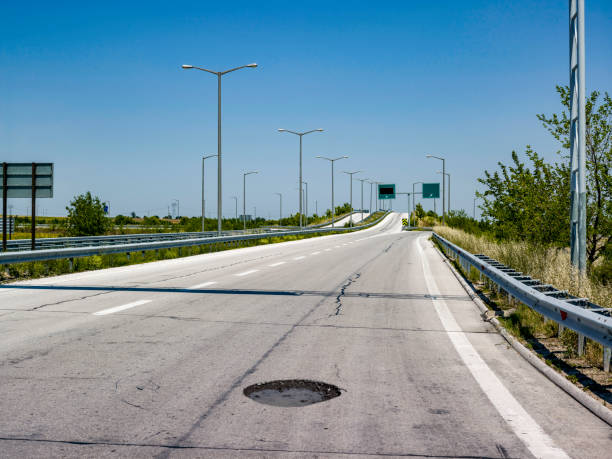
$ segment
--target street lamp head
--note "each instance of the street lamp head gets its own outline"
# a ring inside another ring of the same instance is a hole
[[[286,129],[280,128],[279,127],[278,132],[286,132]]]
[[[249,68],[254,68],[258,67],[257,63],[252,63],[245,66]]]
[[[191,65],[182,65],[181,67],[184,69],[191,69],[194,67]]]
[[[345,155],[340,158],[342,159],[348,159],[349,157]]]
[[[425,156],[428,158],[432,158],[433,156],[429,154]]]
[[[325,130],[321,128],[319,128],[315,130],[318,132],[322,132]]]

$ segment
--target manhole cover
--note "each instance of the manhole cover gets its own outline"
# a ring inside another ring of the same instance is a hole
[[[321,382],[306,380],[279,380],[256,384],[249,386],[243,390],[244,395],[257,402],[270,405],[282,407],[298,407],[305,406],[324,401],[337,397],[341,395],[340,389],[335,386]]]

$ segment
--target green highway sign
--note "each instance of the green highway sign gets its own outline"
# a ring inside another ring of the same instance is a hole
[[[423,183],[422,190],[422,197],[425,198],[439,198],[440,196],[440,184],[438,183]]]
[[[396,198],[395,191],[395,184],[379,184],[378,187],[378,191],[379,199],[394,199]]]

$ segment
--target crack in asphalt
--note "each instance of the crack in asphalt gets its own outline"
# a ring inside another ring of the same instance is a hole
[[[345,292],[347,288],[355,282],[361,277],[361,273],[356,273],[351,276],[350,275],[345,284],[343,284],[338,295],[337,294],[335,301],[336,305],[335,314],[332,314],[336,316],[340,315],[340,313],[342,306],[342,302],[341,298],[345,296]]]
[[[99,292],[95,294],[82,296],[82,297],[75,298],[63,300],[57,302],[44,304],[26,310],[30,312],[32,311],[36,311],[49,306],[53,306],[67,303],[77,301],[79,301],[107,294],[112,293],[112,291],[102,291],[104,292]]]

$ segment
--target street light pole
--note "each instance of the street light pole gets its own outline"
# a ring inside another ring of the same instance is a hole
[[[356,179],[359,180],[361,183],[361,220],[363,220],[363,182],[369,180],[365,178],[363,179]]]
[[[353,218],[352,220],[353,211],[352,196],[353,198],[352,189],[353,175],[361,172],[363,171],[357,171],[351,172],[343,171],[344,173],[349,175],[350,183],[350,205],[351,209],[350,220],[350,227],[353,227]]]
[[[316,158],[327,160],[331,162],[331,188],[332,208],[332,227],[334,227],[335,223],[335,218],[334,195],[334,163],[335,161],[348,158],[348,156],[345,156],[347,155],[335,158],[329,158],[321,156],[316,156]]]
[[[250,172],[243,173],[243,229],[247,230],[246,229],[246,176],[252,174],[258,174],[259,171],[248,171]]]
[[[218,154],[217,152],[218,160],[218,201],[217,205],[218,221],[218,235],[221,236],[222,224],[222,168],[221,127],[221,79],[223,75],[244,68],[257,68],[257,63],[245,65],[219,72],[191,65],[182,65],[182,69],[195,69],[207,72],[218,76]]]
[[[372,195],[373,181],[368,181],[368,182],[370,185],[370,197],[369,210],[370,214],[373,214],[372,209]]]
[[[283,225],[282,224],[282,193],[275,192],[274,194],[278,195],[280,199],[279,208],[279,226]]]
[[[443,225],[445,225],[445,220],[446,202],[445,193],[446,195],[445,184],[444,175],[443,176],[443,186],[442,207]],[[428,158],[433,158],[438,159],[442,161],[443,165],[442,173],[446,174],[445,169],[445,158],[440,157],[429,154],[425,156]]]
[[[569,120],[570,162],[570,246],[571,264],[581,272],[585,272],[587,266],[586,253],[586,154],[586,125],[587,121],[585,109],[585,33],[584,0],[570,0],[569,8],[570,68],[569,97],[570,114]]]
[[[277,130],[280,132],[285,132],[293,134],[298,135],[300,140],[299,145],[300,146],[299,153],[299,201],[299,212],[300,216],[299,219],[300,225],[300,229],[303,229],[302,212],[303,214],[302,202],[303,204],[302,185],[303,180],[302,177],[302,136],[315,132],[323,132],[323,129],[320,128],[304,132],[297,132],[281,128]]]
[[[205,188],[204,184],[205,178],[205,160],[209,158],[217,156],[216,153],[215,155],[211,155],[205,156],[202,157],[202,200],[201,198],[202,204],[202,212],[201,231],[204,232],[205,230]]]
[[[306,225],[307,227],[308,221],[308,214],[309,216],[308,207],[308,184],[305,180],[304,182],[301,182],[305,185],[306,191],[305,190],[304,209],[304,213],[305,211],[304,220],[304,225]]]

